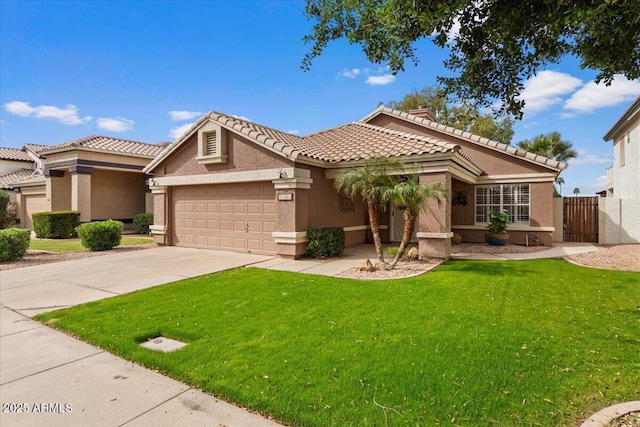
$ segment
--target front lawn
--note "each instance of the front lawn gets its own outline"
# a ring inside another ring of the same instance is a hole
[[[451,261],[424,275],[403,280],[361,281],[248,268],[199,277],[42,315],[37,317],[103,348],[246,407],[271,415],[278,421],[297,426],[433,426],[572,426],[607,405],[636,399],[640,392],[640,273],[587,269],[559,260],[534,260],[518,262]],[[164,354],[141,348],[137,343],[160,334],[190,343],[178,352]]]
[[[73,239],[32,239],[30,242],[29,249],[60,253],[87,250],[85,247],[83,247],[79,238],[75,238]],[[120,246],[126,246],[153,243],[153,238],[136,237],[122,237]]]

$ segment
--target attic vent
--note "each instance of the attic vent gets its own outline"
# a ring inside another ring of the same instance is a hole
[[[206,153],[205,155],[209,156],[213,156],[217,154],[217,137],[216,132],[211,132],[206,134]]]

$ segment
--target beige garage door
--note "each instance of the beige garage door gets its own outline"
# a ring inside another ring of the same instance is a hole
[[[271,233],[275,231],[276,216],[275,207],[275,191],[272,183],[246,183],[242,184],[208,185],[176,187],[172,190],[173,206],[172,222],[173,234],[173,244],[177,246],[195,247],[264,254],[275,254],[275,244]]]
[[[33,229],[33,225],[31,215],[34,213],[43,212],[49,210],[48,205],[46,199],[46,195],[26,195],[22,197],[25,204],[25,211],[26,217],[22,222],[24,228]]]

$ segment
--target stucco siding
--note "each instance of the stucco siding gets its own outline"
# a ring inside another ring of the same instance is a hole
[[[343,208],[351,203],[343,199],[343,207],[341,210],[340,201],[340,196],[333,186],[334,180],[325,179],[324,169],[310,167],[311,177],[313,181],[309,195],[308,203],[309,205],[309,229],[316,229],[326,227],[351,227],[364,226],[368,225],[368,218],[366,208],[360,197],[357,197],[353,203],[353,212]],[[366,238],[366,230],[346,231],[347,246],[364,242]]]
[[[285,167],[291,167],[293,163],[276,154],[271,152],[232,132],[227,132],[227,162],[218,164],[200,164],[196,158],[198,154],[197,135],[194,135],[187,141],[163,163],[158,166],[153,172],[156,177],[184,175],[191,175],[204,174],[234,170],[239,171]]]
[[[535,164],[488,147],[483,147],[460,138],[431,129],[426,128],[418,124],[407,122],[397,118],[386,115],[379,115],[369,122],[374,125],[418,135],[422,135],[455,143],[461,145],[461,151],[467,156],[488,175],[502,175],[551,172],[551,170],[540,165]]]
[[[640,214],[640,200],[636,199],[624,199],[608,197],[599,199],[599,244],[621,244],[640,243]]]
[[[144,176],[139,173],[104,170],[96,169],[91,176],[91,187],[92,191],[91,204],[91,212],[92,220],[116,219],[132,219],[136,214],[145,212],[145,188],[146,182]]]

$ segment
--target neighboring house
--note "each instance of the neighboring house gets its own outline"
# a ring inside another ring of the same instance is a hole
[[[411,114],[380,107],[361,120],[302,137],[273,129],[216,112],[205,114],[180,138],[169,146],[143,170],[152,175],[151,190],[154,195],[155,223],[151,228],[156,242],[161,244],[279,255],[285,257],[300,257],[306,252],[307,230],[333,226],[345,228],[347,246],[366,242],[368,233],[367,211],[361,200],[352,201],[336,192],[332,183],[340,173],[362,165],[364,160],[376,156],[389,157],[404,163],[404,169],[393,172],[401,175],[418,171],[422,181],[442,180],[451,195],[442,205],[430,204],[430,213],[421,212],[416,236],[421,257],[450,257],[452,232],[459,232],[465,242],[483,242],[489,212],[496,209],[507,210],[513,222],[510,228],[511,243],[524,244],[528,237],[537,237],[546,245],[551,245],[554,228],[552,210],[553,182],[565,164],[434,122],[429,109],[412,110]],[[382,237],[384,241],[400,241],[403,223],[401,212],[391,205],[381,219]]]
[[[32,144],[25,144],[22,149],[0,147],[0,188],[9,192],[12,201],[18,204],[18,199],[14,190],[14,184],[19,181],[26,180],[34,176],[39,176],[42,172],[42,163],[37,153],[43,146]],[[20,220],[20,213],[17,211],[17,219]]]
[[[599,233],[600,237],[599,242],[603,244],[640,243],[640,191],[640,97],[638,97],[608,132],[604,137],[604,141],[613,141],[614,163],[607,171],[607,191],[606,198],[600,199]]]
[[[90,136],[84,138],[52,146],[38,146],[36,153],[41,166],[32,174],[11,183],[11,187],[16,191],[21,227],[32,229],[31,215],[37,212],[55,210],[80,210],[82,222],[109,219],[117,219],[129,223],[136,214],[147,211],[152,211],[152,200],[147,190],[147,177],[141,170],[158,154],[163,150],[161,146],[103,136]]]

